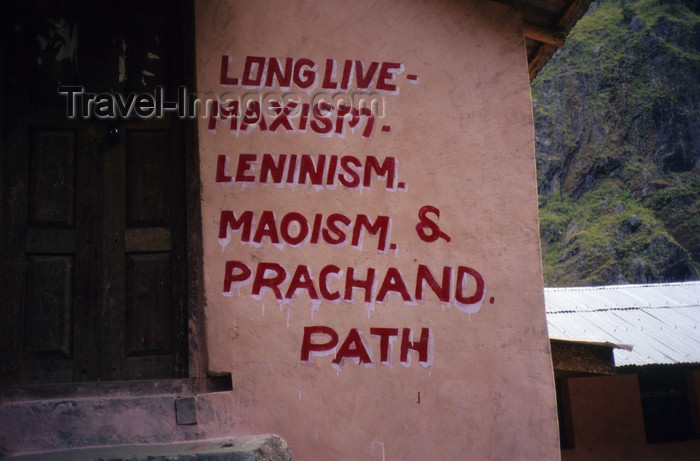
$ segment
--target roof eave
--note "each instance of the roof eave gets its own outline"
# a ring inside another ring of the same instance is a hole
[[[496,0],[520,11],[522,16],[523,24],[523,31],[528,59],[528,67],[530,80],[534,79],[537,74],[565,42],[565,38],[578,21],[586,12],[593,0],[567,0],[563,1],[545,0]]]

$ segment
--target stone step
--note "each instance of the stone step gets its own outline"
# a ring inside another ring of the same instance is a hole
[[[112,455],[110,450],[123,450],[127,447],[145,447],[140,449],[156,450],[177,449],[179,443],[189,443],[191,448],[204,440],[224,440],[220,445],[230,444],[228,437],[241,441],[229,446],[216,448],[215,453],[237,453],[233,449],[245,441],[236,437],[241,433],[240,418],[233,409],[236,404],[229,377],[224,385],[218,385],[213,381],[203,385],[190,379],[134,382],[81,383],[69,385],[25,386],[12,389],[0,389],[0,457],[42,453],[19,459],[45,459],[44,454],[71,453],[65,459],[75,459],[76,453],[84,454],[85,459],[120,459]],[[94,449],[85,447],[104,447],[97,453],[79,451]],[[249,457],[217,458],[210,459],[258,459]],[[202,446],[212,450],[217,442]],[[173,459],[209,459],[201,458],[171,458]]]
[[[3,458],[10,461],[165,461],[292,461],[291,451],[284,440],[275,435],[261,435],[243,436],[214,439],[172,443],[137,445],[124,445],[81,448],[66,450],[25,454]]]

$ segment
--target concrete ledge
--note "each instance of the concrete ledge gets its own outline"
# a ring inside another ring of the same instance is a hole
[[[76,461],[80,460],[101,461],[137,461],[146,460],[151,461],[172,460],[203,461],[292,461],[291,451],[284,440],[278,436],[270,434],[265,435],[243,436],[217,439],[163,444],[109,446],[103,447],[91,447],[49,452],[45,452],[12,456],[3,459],[17,461],[27,461],[40,459],[44,461]]]
[[[4,456],[18,456],[26,453],[51,452],[77,449],[85,447],[120,446],[133,446],[174,443],[225,438],[242,432],[233,408],[235,398],[229,390],[181,398],[177,395],[126,395],[108,393],[106,397],[95,396],[32,400],[21,397],[12,400],[0,401],[0,460]]]

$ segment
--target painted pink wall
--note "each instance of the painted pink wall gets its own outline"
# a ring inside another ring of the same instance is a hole
[[[336,105],[328,119],[311,111],[286,118],[271,110],[262,122],[251,111],[246,119],[241,112],[232,131],[232,116],[199,120],[207,341],[210,373],[232,373],[235,398],[231,408],[239,433],[275,432],[287,440],[297,459],[396,459],[559,459],[555,398],[544,307],[540,261],[532,113],[527,66],[519,15],[501,4],[482,1],[361,1],[245,2],[196,0],[197,91],[202,95],[256,95],[292,93],[299,99],[297,110],[317,102],[318,93],[334,94],[326,86],[341,85],[348,61],[349,93],[368,92],[381,97],[383,113],[352,112],[343,120]],[[285,171],[280,184],[262,184],[260,173],[266,166],[304,156],[326,164],[321,184],[303,184]],[[287,63],[299,71],[287,90],[276,76],[263,88],[271,58],[278,58],[282,75]],[[345,296],[350,267],[357,279],[367,279],[375,269],[374,287]],[[426,282],[422,294],[416,292],[418,273],[436,278],[432,290]],[[243,225],[235,232],[229,221],[252,216],[250,236]],[[388,167],[396,177],[377,178],[371,162]],[[387,232],[386,241],[367,232],[362,221]],[[362,179],[366,167],[370,173],[365,188],[355,184],[354,169]],[[320,215],[331,232],[316,232],[316,216]],[[347,219],[349,238],[339,238],[337,228]],[[354,247],[351,236],[356,226],[364,236]],[[451,277],[448,291],[440,291],[444,273]],[[258,61],[267,66],[257,84]],[[304,88],[312,77],[316,88]],[[243,121],[253,126],[241,132]],[[458,275],[467,285],[457,286]]]

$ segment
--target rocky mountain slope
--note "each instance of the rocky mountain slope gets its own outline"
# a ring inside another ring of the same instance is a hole
[[[603,0],[593,3],[587,14],[572,31],[565,44],[532,83],[540,205],[540,219],[545,285],[562,286],[665,282],[699,279],[700,274],[700,2],[696,0]]]

